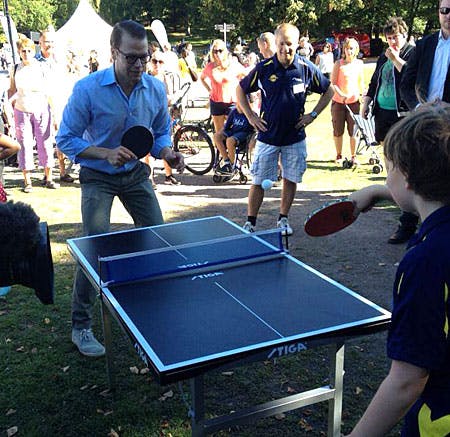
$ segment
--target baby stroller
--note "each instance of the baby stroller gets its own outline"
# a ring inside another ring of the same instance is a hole
[[[354,122],[354,134],[357,143],[356,150],[356,155],[366,153],[370,148],[370,153],[369,164],[373,166],[372,170],[374,174],[379,174],[383,169],[381,159],[377,151],[380,144],[375,140],[375,127],[373,114],[372,116],[371,112],[366,120],[361,115],[353,113],[350,108],[346,105],[347,109],[351,115]],[[343,164],[344,168],[349,168],[353,165],[350,161],[344,160]]]
[[[251,153],[249,150],[249,145],[255,133],[251,133],[242,144],[237,144],[235,155],[235,161],[232,167],[232,172],[229,174],[225,174],[219,171],[220,168],[223,163],[217,150],[216,153],[213,169],[214,169],[213,182],[218,183],[226,182],[238,179],[240,184],[245,185],[248,181],[248,176],[244,172],[245,168],[249,171],[251,163]]]

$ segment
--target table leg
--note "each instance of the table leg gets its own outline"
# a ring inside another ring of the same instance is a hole
[[[103,329],[105,346],[107,376],[109,388],[113,390],[114,382],[114,378],[112,372],[113,363],[112,346],[112,325],[111,321],[112,317],[108,309],[101,298],[101,308]]]
[[[192,412],[191,410],[191,416],[192,437],[200,437],[205,435],[203,427],[204,416],[205,412],[204,407],[204,392],[203,375],[195,377],[190,380]]]
[[[344,355],[345,349],[343,341],[331,346],[330,356],[331,360],[330,369],[330,387],[334,388],[335,392],[333,398],[328,401],[329,406],[328,421],[328,437],[340,437],[341,433],[341,421],[342,411],[343,389],[344,363]]]

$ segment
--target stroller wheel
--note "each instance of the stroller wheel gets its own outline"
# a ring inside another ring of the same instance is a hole
[[[246,184],[248,180],[247,176],[246,176],[243,174],[242,174],[239,179],[239,183],[243,185],[245,185]]]
[[[222,176],[220,176],[216,174],[214,174],[213,177],[213,182],[217,183],[221,183],[222,181]]]
[[[373,166],[372,170],[374,174],[379,174],[383,169],[384,168],[380,165],[378,164]]]

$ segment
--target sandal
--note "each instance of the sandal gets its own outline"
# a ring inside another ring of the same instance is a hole
[[[59,188],[59,184],[56,183],[52,181],[47,181],[45,185],[46,188],[51,189],[55,189]]]
[[[23,192],[26,193],[30,193],[34,190],[33,189],[31,182],[30,184],[26,184],[22,189]]]

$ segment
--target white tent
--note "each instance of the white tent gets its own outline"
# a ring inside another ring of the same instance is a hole
[[[97,51],[101,69],[105,67],[110,63],[110,43],[109,43],[112,27],[103,20],[95,11],[87,0],[80,0],[79,4],[71,17],[61,28],[56,31],[58,47],[70,50],[78,56],[82,57],[87,60],[92,49]]]

